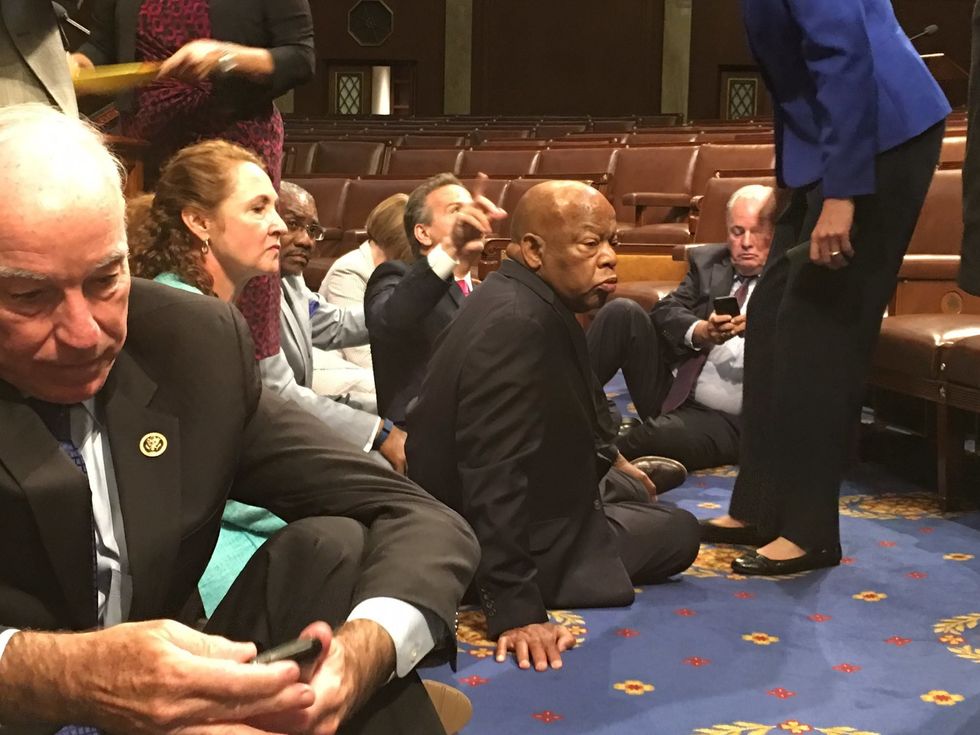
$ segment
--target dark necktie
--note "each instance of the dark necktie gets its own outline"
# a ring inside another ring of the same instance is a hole
[[[708,351],[703,351],[697,355],[688,359],[679,366],[673,382],[663,403],[661,412],[665,414],[675,410],[687,401],[693,392],[707,359]],[[740,309],[743,307],[747,298],[750,285],[756,276],[745,277],[735,276],[741,282],[734,294]]]
[[[71,437],[70,412],[70,406],[61,404],[56,404],[29,398],[28,403],[38,415],[58,442],[61,448],[83,474],[87,477],[87,472],[83,457]],[[67,725],[58,730],[54,735],[100,735],[100,731],[89,726]],[[93,527],[92,546],[93,589],[97,590],[97,564],[95,552],[94,520],[90,510],[90,523]],[[97,606],[97,592],[95,602]]]

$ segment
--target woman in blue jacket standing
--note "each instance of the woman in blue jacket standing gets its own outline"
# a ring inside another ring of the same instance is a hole
[[[703,523],[703,540],[760,546],[733,561],[733,569],[740,574],[779,575],[838,564],[841,557],[837,504],[840,485],[857,423],[874,342],[938,159],[949,104],[896,20],[890,0],[742,0],[749,42],[773,99],[778,175],[781,185],[791,189],[788,206],[779,219],[768,264],[753,298],[752,318],[747,323],[741,466],[727,516]]]

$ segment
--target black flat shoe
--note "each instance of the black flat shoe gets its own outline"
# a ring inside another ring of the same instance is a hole
[[[799,557],[786,560],[774,560],[753,551],[738,557],[731,562],[732,570],[737,574],[757,576],[776,576],[793,574],[806,571],[839,565],[841,558],[841,549],[839,545],[833,548],[827,548],[810,551]]]
[[[687,478],[687,470],[681,463],[673,459],[656,456],[644,456],[633,459],[630,463],[645,473],[655,485],[658,496],[682,484]]]
[[[762,546],[773,539],[763,539],[755,528],[751,526],[741,527],[725,527],[710,523],[708,520],[700,520],[701,542],[706,543],[743,545],[750,546]]]

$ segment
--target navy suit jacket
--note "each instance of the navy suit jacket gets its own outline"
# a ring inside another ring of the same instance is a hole
[[[875,193],[874,156],[911,139],[945,118],[951,110],[942,92],[897,21],[890,0],[743,0],[744,15],[750,46],[773,97],[777,151],[777,173],[781,184],[795,188],[822,181],[824,197],[844,198]]]

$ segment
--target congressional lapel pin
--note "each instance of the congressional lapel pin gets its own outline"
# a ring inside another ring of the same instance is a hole
[[[162,434],[158,432],[151,432],[144,435],[139,442],[139,447],[141,452],[144,456],[152,458],[160,456],[166,451],[168,444],[166,437]]]

